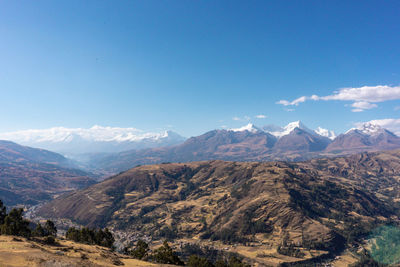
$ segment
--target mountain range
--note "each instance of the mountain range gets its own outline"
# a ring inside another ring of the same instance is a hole
[[[140,149],[173,145],[183,142],[186,139],[173,131],[164,131],[160,133],[145,132],[141,130],[134,128],[106,127],[96,125],[88,129],[82,128],[74,128],[56,127],[48,129],[36,130],[27,130],[3,133],[0,134],[0,139],[9,140],[23,145],[45,149],[53,151],[72,157],[82,158],[81,154],[104,153],[110,153],[133,149]]]
[[[241,128],[228,130],[213,130],[199,136],[189,138],[181,144],[172,146],[138,150],[130,150],[112,154],[100,155],[91,158],[89,162],[91,168],[107,173],[117,173],[128,169],[136,165],[151,164],[166,162],[185,162],[207,160],[258,161],[283,160],[290,161],[300,161],[318,157],[325,157],[352,154],[364,151],[376,151],[400,148],[400,138],[393,133],[377,125],[367,124],[362,125],[336,137],[333,132],[320,128],[315,131],[309,129],[299,121],[295,121],[282,128],[274,126],[257,127],[249,124]]]

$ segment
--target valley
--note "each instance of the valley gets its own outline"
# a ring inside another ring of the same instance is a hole
[[[47,201],[60,194],[89,186],[95,183],[96,179],[94,175],[79,169],[74,163],[61,155],[50,151],[22,146],[12,142],[6,141],[0,141],[0,198],[8,205],[25,205],[29,206],[38,204]]]
[[[44,217],[57,219],[66,218],[80,224],[95,227],[108,227],[121,234],[120,242],[126,245],[141,238],[156,243],[166,239],[181,247],[194,245],[199,252],[206,248],[232,253],[237,253],[251,263],[263,266],[275,266],[292,262],[299,262],[337,254],[356,262],[360,257],[357,253],[366,249],[365,237],[379,225],[392,224],[399,225],[398,205],[400,181],[400,150],[385,152],[363,153],[345,157],[315,159],[299,163],[276,162],[241,162],[209,161],[186,163],[175,163],[141,166],[107,179],[86,189],[64,195],[43,206],[37,213]],[[352,253],[347,251],[352,248]]]

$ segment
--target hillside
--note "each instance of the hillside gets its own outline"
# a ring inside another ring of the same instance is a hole
[[[81,244],[66,240],[57,239],[58,245],[48,245],[30,240],[21,237],[5,236],[0,236],[0,266],[6,267],[17,266],[30,266],[34,267],[55,266],[61,266],[78,267],[82,266],[93,267],[124,266],[130,267],[137,266],[169,266],[167,265],[154,264],[129,258],[127,256],[116,253],[104,247]]]
[[[155,240],[167,238],[180,242],[199,242],[223,249],[223,243],[243,244],[239,252],[236,246],[226,249],[232,252],[238,252],[264,264],[300,260],[297,258],[284,256],[276,250],[280,247],[296,247],[295,251],[302,251],[304,258],[340,250],[347,244],[352,244],[372,229],[375,225],[398,221],[397,207],[400,191],[400,151],[378,153],[364,153],[347,157],[328,159],[318,159],[298,163],[268,162],[264,163],[211,161],[188,163],[172,163],[137,167],[86,189],[62,196],[43,207],[40,212],[42,216],[54,218],[68,218],[82,224],[92,226],[107,226],[128,233],[124,238],[150,237]],[[256,248],[249,249],[248,243],[255,244]]]
[[[22,204],[33,205],[45,200],[50,200],[55,195],[80,188],[84,188],[95,183],[95,181],[89,173],[68,167],[72,165],[69,160],[59,154],[44,150],[22,146],[12,142],[6,141],[0,141],[0,198],[8,205],[13,205]]]
[[[57,165],[63,167],[75,167],[73,163],[62,155],[47,150],[29,147],[20,145],[16,143],[10,141],[0,140],[0,163],[17,162],[30,162],[43,163]]]

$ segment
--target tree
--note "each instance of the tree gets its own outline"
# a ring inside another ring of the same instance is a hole
[[[251,266],[247,264],[242,262],[241,260],[234,256],[229,259],[229,260],[228,266],[231,267],[249,267]]]
[[[106,247],[112,248],[115,240],[111,232],[106,228],[105,230],[99,229],[98,230],[92,229],[85,227],[81,228],[80,230],[73,227],[72,227],[67,230],[66,234],[66,238],[74,241],[89,244],[94,244]]]
[[[167,241],[164,241],[163,246],[155,250],[153,254],[152,253],[152,258],[155,262],[165,264],[184,265],[182,261],[176,254],[169,245]]]
[[[80,231],[74,227],[71,227],[67,230],[66,235],[66,239],[72,240],[76,242],[80,242]]]
[[[44,227],[45,231],[47,236],[51,236],[55,237],[57,234],[57,229],[55,225],[51,220],[47,220]]]
[[[46,236],[45,231],[45,230],[40,223],[38,223],[32,234],[33,236],[42,237]]]
[[[0,224],[3,224],[4,222],[5,217],[7,216],[6,207],[0,199]]]
[[[26,220],[22,218],[23,210],[22,208],[17,209],[15,208],[11,210],[9,214],[5,217],[4,222],[1,226],[1,233],[7,235],[12,235],[28,237],[31,235],[31,231],[28,226],[29,226],[29,221]]]
[[[192,267],[214,267],[214,265],[206,259],[198,256],[196,255],[191,255],[189,258],[187,265],[187,266]]]
[[[112,234],[106,227],[104,231],[100,229],[95,233],[95,243],[101,246],[107,247],[111,248],[112,247],[115,240]]]
[[[147,243],[146,242],[142,240],[138,240],[135,248],[130,252],[131,256],[137,259],[143,259],[148,256],[149,247]]]

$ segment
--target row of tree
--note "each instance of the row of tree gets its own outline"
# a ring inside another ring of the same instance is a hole
[[[111,232],[106,228],[104,230],[100,229],[93,229],[85,227],[78,229],[72,227],[67,230],[66,234],[66,238],[74,241],[77,242],[88,244],[93,244],[102,246],[112,248],[115,240]]]
[[[128,254],[137,259],[159,263],[163,264],[184,265],[184,262],[180,259],[178,255],[169,245],[167,241],[164,241],[163,245],[151,252],[148,244],[144,240],[139,240],[134,248],[125,248],[125,253]],[[186,266],[193,267],[248,267],[248,265],[236,257],[230,257],[228,261],[221,259],[218,260],[214,263],[205,258],[201,257],[197,255],[191,255],[187,261]]]

